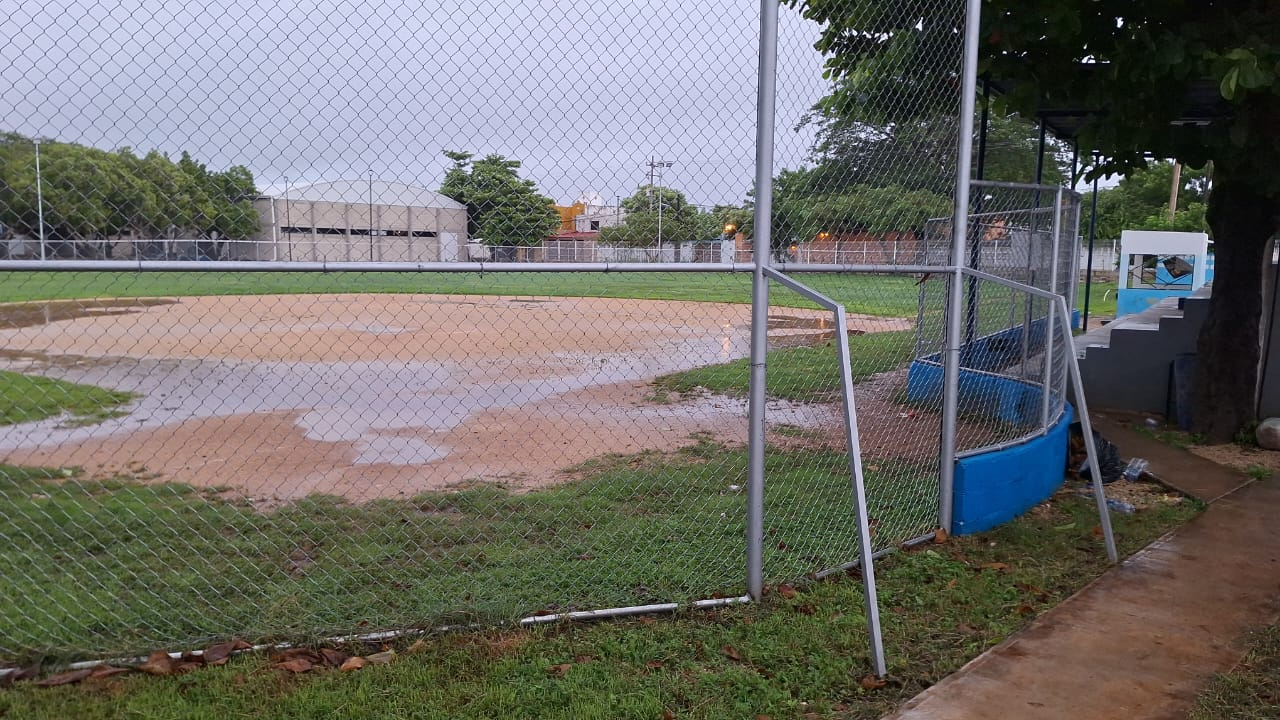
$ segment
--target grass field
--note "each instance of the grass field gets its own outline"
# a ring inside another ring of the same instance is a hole
[[[841,389],[835,349],[828,343],[819,346],[771,350],[768,358],[767,391],[768,397],[803,402],[831,401]],[[876,374],[895,369],[913,358],[915,347],[915,330],[865,334],[850,338],[851,368],[854,381],[859,381]],[[656,391],[686,393],[700,388],[715,393],[741,397],[749,391],[750,360],[746,358],[725,363],[706,366],[657,378],[654,383]]]
[[[267,654],[244,655],[227,665],[164,679],[137,674],[49,689],[20,684],[0,692],[0,716],[38,720],[120,717],[155,719],[244,717],[297,719],[327,717],[478,719],[500,717],[645,720],[660,718],[878,718],[1020,628],[1100,574],[1107,566],[1095,533],[1096,515],[1089,502],[1067,491],[1039,510],[990,532],[891,556],[876,564],[892,683],[872,691],[859,684],[868,667],[861,584],[846,576],[802,586],[794,593],[772,593],[760,604],[714,611],[690,611],[671,618],[645,618],[433,637],[410,651],[408,640],[394,645],[402,654],[390,663],[353,673],[326,671],[294,676],[271,667]],[[1190,502],[1112,518],[1125,556],[1192,516],[1197,510]]]
[[[582,469],[582,479],[535,493],[513,494],[488,483],[461,491],[355,504],[315,495],[267,514],[220,498],[217,492],[182,485],[68,480],[63,471],[0,467],[0,561],[9,570],[0,598],[0,623],[7,637],[0,659],[6,663],[47,656],[140,652],[173,637],[196,642],[236,634],[255,639],[286,637],[301,640],[360,630],[510,619],[542,609],[583,609],[709,597],[718,592],[741,592],[746,452],[703,441],[680,451],[598,459]],[[769,551],[770,576],[789,579],[854,559],[853,533],[811,534],[817,528],[854,526],[845,456],[814,451],[770,455],[770,534],[794,547]],[[912,518],[899,507],[872,504],[883,537],[910,537],[929,531],[929,519]],[[880,492],[889,479],[871,472],[867,480],[874,497],[920,495],[922,506],[933,507],[931,479],[894,477],[893,493]]]
[[[750,303],[750,275],[743,273],[365,273],[163,273],[77,272],[0,272],[0,303],[66,299],[234,295],[363,293],[409,293],[618,298]],[[878,316],[915,317],[919,297],[912,276],[811,274],[800,279],[848,304],[848,311]],[[792,293],[775,289],[772,302],[783,307],[813,307],[809,302]]]
[[[66,413],[70,416],[65,425],[92,424],[120,414],[119,406],[135,398],[131,393],[107,390],[103,388],[0,370],[0,426],[36,421]]]

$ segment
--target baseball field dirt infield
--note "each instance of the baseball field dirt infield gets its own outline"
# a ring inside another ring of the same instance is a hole
[[[745,441],[746,402],[717,396],[666,404],[652,400],[649,382],[658,375],[744,357],[749,353],[749,305],[587,298],[476,297],[379,294],[203,297],[160,300],[23,304],[0,308],[0,367],[137,393],[125,416],[86,427],[63,426],[57,419],[0,428],[0,462],[82,468],[90,478],[123,474],[142,479],[224,489],[268,507],[317,492],[365,501],[490,481],[522,491],[562,481],[566,470],[595,456],[680,447],[702,432],[728,444]],[[823,336],[818,312],[787,310],[787,342]],[[864,332],[907,330],[910,321],[850,315],[850,328]],[[814,421],[814,410],[775,403],[770,420],[803,424]]]

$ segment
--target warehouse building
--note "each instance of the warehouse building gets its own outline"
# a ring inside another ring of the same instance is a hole
[[[226,242],[228,256],[234,259],[276,261],[339,262],[451,262],[464,259],[467,236],[467,206],[426,188],[397,182],[372,180],[354,180],[268,187],[253,203],[260,217],[260,232],[253,240]]]

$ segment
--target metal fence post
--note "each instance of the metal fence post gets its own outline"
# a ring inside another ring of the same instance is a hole
[[[755,195],[753,255],[752,309],[750,362],[748,476],[746,546],[747,595],[758,601],[763,594],[763,572],[765,419],[768,295],[768,280],[764,272],[771,250],[772,186],[778,14],[778,3],[774,0],[761,0],[757,111]]]
[[[954,210],[952,260],[955,268],[949,279],[948,291],[946,340],[943,354],[944,374],[942,430],[939,474],[939,525],[950,532],[952,522],[954,473],[958,408],[959,369],[963,328],[963,270],[968,260],[966,250],[968,222],[971,162],[976,96],[978,29],[981,13],[981,0],[966,0],[964,59],[956,176],[956,193]]]

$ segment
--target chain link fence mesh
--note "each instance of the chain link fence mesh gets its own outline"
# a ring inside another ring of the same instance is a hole
[[[347,633],[503,622],[534,615],[739,595],[743,591],[751,278],[735,269],[761,251],[785,265],[950,265],[963,3],[947,0],[783,4],[780,27],[772,248],[752,247],[758,5],[729,0],[593,6],[470,0],[441,11],[398,2],[278,4],[223,0],[188,6],[19,1],[0,14],[0,99],[10,108],[0,129],[0,260],[191,261],[179,272],[51,271],[41,263],[4,272],[0,286],[0,533],[13,579],[0,594],[0,660],[116,655],[223,639],[308,640]],[[798,272],[796,278],[847,307],[873,539],[879,550],[931,532],[937,524],[941,395],[912,395],[912,373],[943,346],[947,273]],[[857,544],[830,314],[777,285],[770,297],[765,573],[770,584],[814,575],[856,559]],[[979,269],[1044,288],[1043,220],[1071,199],[1048,190],[987,189],[992,261]],[[977,281],[969,304],[977,338],[1044,319],[1043,304]],[[705,272],[508,272],[524,263],[703,263]],[[1035,383],[1044,333],[1002,374]],[[451,263],[418,273],[332,263]],[[1060,348],[1050,364],[1050,386],[1060,385]],[[240,273],[230,261],[273,263]],[[1014,237],[1038,255],[1010,251]]]

